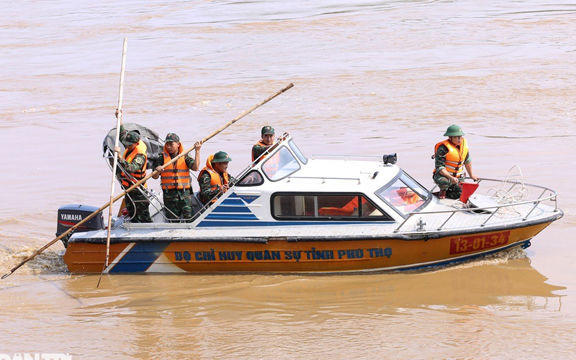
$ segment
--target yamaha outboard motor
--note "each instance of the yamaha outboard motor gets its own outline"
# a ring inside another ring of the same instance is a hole
[[[98,207],[84,205],[72,204],[61,206],[58,210],[57,229],[56,236],[58,237],[72,227],[83,220],[90,215],[98,210]],[[99,212],[98,214],[77,228],[74,232],[84,232],[94,230],[101,230],[105,228],[102,212]],[[67,243],[71,234],[62,239],[62,241],[67,248]]]

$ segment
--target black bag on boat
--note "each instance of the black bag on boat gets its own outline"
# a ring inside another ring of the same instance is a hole
[[[138,133],[141,139],[147,146],[147,153],[148,161],[147,166],[150,170],[153,166],[153,165],[162,155],[164,144],[164,142],[157,133],[141,125],[133,123],[126,123],[123,124],[126,131],[134,131]],[[104,156],[109,161],[111,168],[113,165],[113,155],[112,157],[115,142],[116,130],[116,126],[109,131],[109,132],[104,139],[103,144],[103,152]],[[123,144],[119,141],[119,146],[122,152],[126,149]]]

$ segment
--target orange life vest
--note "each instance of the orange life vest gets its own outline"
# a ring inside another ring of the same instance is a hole
[[[354,198],[341,208],[335,207],[323,207],[318,209],[318,215],[331,216],[329,215],[336,216],[351,216],[354,212],[358,210],[358,196],[355,196]]]
[[[174,189],[191,189],[191,180],[188,166],[185,159],[186,156],[181,156],[178,160],[167,167],[164,170],[161,174],[161,186],[163,190]],[[172,158],[166,148],[166,146],[164,146],[163,156],[165,165],[166,164],[173,159]],[[183,147],[180,142],[178,153],[180,155],[183,151]]]
[[[435,155],[440,145],[445,145],[449,151],[446,156],[445,166],[447,170],[452,176],[459,177],[462,175],[463,169],[463,164],[467,157],[469,150],[465,138],[462,138],[459,149],[453,144],[448,139],[438,143],[435,146]],[[433,171],[436,172],[436,169]]]
[[[262,167],[263,172],[267,174],[268,176],[272,176],[276,174],[279,168],[280,156],[280,152],[276,152],[272,157],[270,157],[263,162],[265,162],[263,166]],[[265,157],[268,155],[261,157],[261,160]]]
[[[219,186],[229,184],[229,176],[227,172],[226,172],[221,175],[213,169],[211,161],[213,160],[214,155],[209,155],[206,162],[206,166],[200,172],[198,178],[199,180],[205,172],[209,173],[211,177],[211,185],[210,189],[213,191],[219,188]],[[210,201],[214,202],[216,201],[216,197]],[[206,202],[210,199],[203,199],[204,202]]]
[[[407,190],[409,189],[404,187],[397,190],[396,191],[397,193],[400,197],[405,203],[406,204],[414,204],[421,200],[421,197],[417,194],[411,190]]]
[[[256,145],[257,146],[267,147],[268,145],[264,143],[262,139],[253,145],[253,149]],[[252,161],[253,163],[256,159],[254,155],[254,151],[252,151]],[[259,161],[262,161],[266,156],[267,155],[262,155],[264,156],[261,156]]]
[[[147,164],[147,147],[145,143],[140,139],[134,150],[128,154],[128,150],[125,150],[124,155],[124,159],[131,164],[136,155],[140,154],[144,155],[145,159],[144,163],[141,169],[135,172],[130,174],[136,181],[130,179],[128,175],[121,171],[121,182],[123,186],[127,188],[131,186],[140,180],[144,178],[146,174]]]

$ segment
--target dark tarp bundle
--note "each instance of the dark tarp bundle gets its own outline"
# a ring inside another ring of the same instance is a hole
[[[157,133],[141,125],[133,123],[125,123],[123,128],[127,131],[135,131],[140,135],[141,139],[147,146],[148,168],[151,169],[153,165],[162,155],[164,144],[164,142]],[[113,165],[113,158],[112,156],[114,147],[116,132],[116,127],[112,128],[104,139],[103,144],[103,152],[104,156],[109,161],[111,168]],[[119,145],[122,154],[124,152],[125,148],[120,141]]]

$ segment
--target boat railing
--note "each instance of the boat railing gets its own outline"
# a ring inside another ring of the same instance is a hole
[[[155,224],[158,220],[162,223],[170,223],[173,225],[180,223],[180,222],[187,223],[187,226],[195,221],[213,205],[212,201],[202,205],[200,201],[198,201],[198,208],[193,214],[191,218],[183,218],[179,220],[173,220],[178,217],[168,208],[163,203],[159,196],[154,191],[140,187],[137,190],[147,197],[151,208],[151,216],[154,220]],[[247,167],[240,172],[235,181],[230,184],[230,189],[234,187],[236,183],[240,181],[265,157],[280,147],[278,146],[289,138],[289,133],[285,133],[276,139],[274,145],[270,147]],[[106,149],[103,156],[106,158],[112,158],[113,153],[110,149]],[[221,191],[215,195],[215,198],[220,198],[224,193]],[[122,168],[120,164],[118,164],[119,168],[126,173],[134,180],[134,178]],[[172,215],[172,219],[169,219],[166,213],[167,212]],[[108,165],[112,169],[111,161],[107,161]]]
[[[210,202],[204,205],[200,206],[198,210],[194,212],[191,218],[184,218],[177,221],[172,220],[177,217],[171,210],[166,207],[155,192],[146,188],[138,187],[137,190],[147,197],[153,211],[151,211],[151,217],[154,219],[158,217],[162,218],[161,222],[166,223],[175,223],[182,222],[189,223],[193,222],[201,216],[207,209],[211,207],[212,203]],[[230,184],[230,189],[257,165],[259,161],[279,147],[278,146],[290,137],[288,133],[285,133],[276,139],[275,143],[243,170],[240,173],[236,178],[236,182]],[[106,148],[104,152],[103,157],[107,159],[112,159],[114,154],[110,148]],[[125,171],[120,164],[117,165],[131,180],[136,181],[131,174]],[[112,171],[112,165],[111,161],[107,161],[108,166]],[[166,212],[168,212],[172,215],[172,219],[170,219],[166,216]],[[220,192],[214,197],[218,198],[224,194]],[[125,220],[133,220],[128,218]],[[130,198],[129,201],[134,201]]]
[[[126,194],[126,201],[131,201],[135,207],[137,203],[147,201],[149,205],[150,216],[153,220],[153,222],[158,222],[155,218],[160,217],[162,222],[168,223],[178,216],[165,206],[159,195],[152,189],[140,186],[133,190],[139,192],[148,199],[146,200],[134,200],[130,195],[130,193]],[[138,181],[119,163],[117,165],[119,172],[123,173],[129,181],[134,182]],[[113,159],[113,152],[108,147],[104,152],[103,157],[107,159]],[[126,224],[125,221],[130,221],[134,218],[123,216],[123,221],[119,221],[118,224]],[[194,217],[190,218],[185,218],[181,220],[185,222],[191,221]],[[111,171],[112,167],[111,161],[106,161]],[[172,214],[172,219],[167,218],[167,213]],[[117,176],[117,180],[120,184],[122,182]]]
[[[312,154],[312,160],[314,160],[320,157],[323,158],[332,158],[345,159],[343,160],[347,161],[350,159],[376,159],[380,161],[382,161],[382,157],[381,156],[371,155],[340,155],[320,154]]]
[[[239,182],[250,172],[251,172],[262,159],[271,153],[280,147],[278,146],[289,138],[289,133],[285,133],[278,137],[273,145],[271,146],[249,165],[245,168],[236,176],[235,181],[230,183],[230,190]],[[212,202],[207,202],[209,203],[203,205],[197,212],[193,214],[192,218],[188,220],[190,220],[190,222],[194,222],[204,213],[212,206]],[[216,199],[221,197],[224,193],[221,191],[215,195]]]
[[[502,209],[511,208],[520,215],[522,216],[522,221],[527,221],[535,209],[544,201],[554,201],[554,212],[558,212],[557,196],[557,192],[549,188],[543,186],[525,183],[521,181],[513,180],[507,180],[505,181],[496,179],[482,178],[477,182],[497,182],[504,186],[509,183],[510,185],[506,190],[502,189],[495,191],[509,194],[515,190],[525,193],[528,188],[541,189],[542,191],[536,199],[520,200],[516,201],[513,197],[505,197],[501,198],[501,202],[494,206],[478,207],[468,207],[464,203],[462,208],[456,208],[448,210],[432,211],[411,212],[404,220],[393,232],[398,233],[414,216],[421,216],[417,230],[407,230],[402,232],[421,232],[425,223],[424,218],[432,216],[436,216],[440,214],[447,214],[447,219],[436,229],[440,231],[459,213],[479,212],[490,213],[487,218],[478,218],[478,223],[470,224],[470,228],[478,226],[483,227]],[[525,215],[520,214],[515,208],[520,205],[532,205],[529,211],[526,211]],[[545,196],[548,191],[551,194]]]
[[[359,184],[361,183],[361,179],[357,177],[319,177],[299,176],[291,176],[287,177],[287,182],[289,182],[294,179],[304,179],[308,180],[311,179],[322,180],[321,184],[323,184],[328,180],[337,180],[352,181],[356,181],[358,185]]]
[[[286,131],[284,134],[278,137],[273,145],[268,148],[257,158],[249,165],[245,168],[236,176],[237,182],[241,181],[245,175],[246,175],[254,168],[255,168],[258,163],[275,150],[279,148],[279,145],[289,138],[289,135]]]

